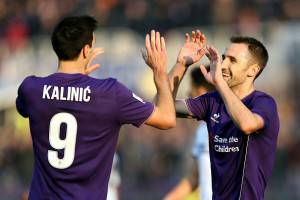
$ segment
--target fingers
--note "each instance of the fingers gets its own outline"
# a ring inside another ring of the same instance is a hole
[[[199,49],[197,53],[197,56],[201,58],[205,55],[205,51],[202,47],[202,49]]]
[[[149,34],[146,35],[145,42],[146,49],[148,53],[148,54],[153,51],[162,51],[166,50],[166,47],[164,38],[160,36],[160,32],[157,32],[154,30],[151,31],[151,36],[149,36]]]
[[[201,34],[200,39],[200,44],[201,42],[203,46],[204,46],[206,42],[206,38],[204,34]]]
[[[187,32],[185,35],[185,41],[186,43],[190,42],[190,36]]]
[[[95,48],[94,50],[93,48],[89,56],[87,66],[89,66],[94,59],[101,54],[104,53],[104,49],[102,48]]]
[[[166,45],[163,37],[161,37],[160,33],[155,31],[156,30],[152,30],[150,34],[151,35],[147,34],[145,40],[146,52],[141,50],[143,58],[146,63],[152,70],[165,71],[166,71],[167,61]]]
[[[200,44],[201,42],[201,35],[202,35],[199,29],[198,31],[197,29],[196,34],[196,43]]]
[[[204,45],[206,42],[206,38],[204,34],[202,33],[201,32],[198,28],[196,31],[192,31],[191,36],[192,34],[192,38],[190,38],[190,36],[187,32],[185,35],[185,42],[187,42],[185,43],[192,42],[196,43],[202,46],[204,46]]]
[[[158,32],[156,32],[156,36],[155,40],[156,44],[156,49],[160,51],[161,51],[161,42],[160,33]]]
[[[147,65],[148,59],[147,52],[145,50],[141,50],[141,52],[143,59]]]
[[[211,59],[210,56],[209,51],[208,53],[207,49],[205,49],[205,54],[208,58],[210,60]]]
[[[220,60],[220,55],[217,50],[213,47],[211,46],[207,46],[207,50],[209,54],[209,59],[215,61],[220,61],[221,59]]]
[[[166,46],[164,37],[161,37],[161,49],[162,51],[166,51]]]
[[[215,61],[216,60],[216,56],[215,52],[211,46],[207,45],[205,50],[205,54],[210,61],[211,62]]]
[[[87,75],[91,73],[99,68],[100,68],[100,64],[96,64],[91,66],[87,68],[86,68],[84,73]]]
[[[96,49],[92,49],[90,53],[89,63],[90,62],[94,59],[94,58],[103,53],[104,53],[104,49],[102,48],[94,48]]]
[[[192,31],[192,42],[196,42],[196,36],[197,38],[196,33],[195,31]]]
[[[150,37],[148,33],[145,38],[145,46],[148,53],[151,53],[152,49],[151,50]]]
[[[200,69],[204,77],[208,74],[208,72],[205,66],[201,64],[200,67]]]
[[[216,56],[214,51],[211,46],[207,46],[207,51],[209,56],[208,56],[210,60],[211,61],[212,61],[216,60]]]
[[[208,51],[209,46],[206,46],[205,50],[205,54],[210,61],[211,61],[211,56],[209,50]]]
[[[221,57],[220,54],[216,48],[212,47],[213,50],[216,56],[216,59],[219,61],[221,61]]]
[[[156,48],[156,40],[155,42],[156,38],[155,36],[155,32],[153,29],[151,32],[151,46],[152,50],[155,50]]]

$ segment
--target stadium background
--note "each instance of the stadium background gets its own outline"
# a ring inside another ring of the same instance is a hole
[[[21,118],[16,112],[14,103],[18,85],[28,75],[32,74],[44,76],[55,71],[57,64],[56,56],[52,50],[49,36],[54,25],[63,17],[69,15],[89,14],[95,16],[100,22],[100,27],[97,32],[97,46],[105,47],[105,53],[96,60],[103,66],[92,75],[99,78],[114,76],[145,99],[151,100],[155,92],[151,72],[143,62],[140,52],[144,45],[144,34],[154,28],[162,33],[166,38],[169,57],[169,68],[173,65],[184,38],[184,33],[199,27],[206,35],[209,43],[215,45],[222,52],[231,35],[242,34],[258,37],[264,42],[269,50],[270,58],[269,64],[257,82],[257,88],[268,92],[277,99],[281,122],[281,127],[278,145],[277,156],[272,178],[269,182],[266,193],[266,200],[293,199],[300,199],[300,89],[300,0],[247,0],[243,1],[231,0],[63,0],[0,0],[0,199],[7,200],[20,199],[22,193],[28,189],[33,163],[31,141],[27,120]],[[190,150],[197,122],[189,120],[178,120],[177,127],[172,130],[163,132],[145,126],[140,129],[129,126],[123,127],[119,138],[118,151],[121,161],[120,165],[122,180],[120,191],[122,200],[152,200],[161,199],[164,194],[180,180],[189,164]],[[189,82],[187,75],[179,91],[179,97],[187,97]]]

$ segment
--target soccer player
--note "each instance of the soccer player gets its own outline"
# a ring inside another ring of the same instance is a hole
[[[204,200],[211,200],[212,198],[211,170],[210,164],[208,134],[207,127],[205,121],[200,121],[199,127],[198,127],[196,132],[194,144],[192,150],[193,161],[191,166],[188,170],[187,176],[181,180],[179,184],[172,189],[165,197],[164,200],[181,200],[193,191],[200,187],[199,195],[199,199]],[[212,85],[207,82],[201,72],[198,66],[191,71],[190,75],[191,79],[190,90],[190,97],[194,98],[205,94],[213,89]]]
[[[270,177],[275,158],[276,145],[279,129],[279,120],[276,103],[270,95],[255,89],[254,84],[255,79],[259,76],[267,64],[268,58],[268,53],[264,45],[259,41],[251,37],[232,37],[230,45],[226,49],[222,57],[221,57],[216,49],[210,46],[204,49],[205,37],[200,31],[193,31],[191,36],[186,34],[185,43],[178,55],[177,62],[169,74],[171,83],[171,88],[175,97],[180,82],[188,66],[200,60],[202,56],[206,53],[210,61],[210,69],[209,73],[203,65],[200,66],[202,72],[208,82],[215,86],[216,92],[209,93],[195,98],[191,98],[176,101],[176,109],[180,114],[206,121],[209,134],[209,142],[212,178],[213,200],[259,200],[264,199],[264,192],[268,181]]]
[[[33,144],[34,158],[34,170],[28,199],[65,199],[89,199],[106,200],[108,182],[119,131],[123,124],[132,124],[138,127],[143,123],[162,129],[166,129],[176,126],[175,110],[167,74],[167,56],[164,38],[160,36],[159,32],[151,31],[151,36],[147,35],[145,40],[148,57],[147,62],[153,72],[154,80],[159,95],[155,105],[144,101],[123,85],[113,78],[103,79],[96,79],[85,75],[96,69],[98,65],[89,66],[90,62],[103,51],[100,49],[92,49],[96,38],[94,32],[98,23],[94,18],[86,16],[64,18],[55,28],[51,38],[53,48],[59,60],[57,72],[46,77],[28,76],[19,87],[16,102],[18,112],[23,116],[29,118],[30,127]]]

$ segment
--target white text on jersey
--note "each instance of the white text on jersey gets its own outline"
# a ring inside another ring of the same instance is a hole
[[[90,97],[91,91],[90,86],[84,87],[86,88],[78,87],[61,87],[49,85],[44,85],[43,89],[43,93],[42,98],[45,99],[57,100],[68,101],[76,101],[83,102],[81,101],[88,102],[90,101]],[[67,90],[65,93],[65,89]]]

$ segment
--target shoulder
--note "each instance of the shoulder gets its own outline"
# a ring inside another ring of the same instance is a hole
[[[251,102],[254,104],[263,104],[268,105],[268,107],[272,106],[273,107],[277,107],[277,105],[275,99],[270,95],[264,92],[260,91],[255,91],[252,98]]]
[[[192,99],[197,101],[198,100],[204,99],[217,100],[221,99],[221,98],[218,92],[214,91],[215,92],[209,92],[203,95],[198,96],[193,98],[189,98],[187,99]]]
[[[115,92],[115,91],[118,87],[119,83],[118,83],[117,79],[113,78],[99,79],[87,76],[89,85],[90,85],[95,89],[102,94],[103,92],[105,93],[109,92],[107,93]]]
[[[222,101],[222,99],[219,93],[215,91],[214,92],[210,92],[200,96],[194,98],[190,98],[186,99],[186,103],[189,105],[191,104],[200,105],[204,105],[202,104],[209,105],[219,105]]]
[[[113,95],[110,97],[115,97],[117,98],[123,96],[132,96],[132,91],[127,87],[119,81],[117,79],[113,78],[99,79],[94,79],[93,77],[93,85],[97,87],[96,88],[99,93],[100,94]]]
[[[19,87],[19,90],[27,90],[34,86],[35,84],[34,85],[35,80],[39,77],[37,77],[33,75],[29,76],[28,76],[25,78],[24,79],[21,83]]]
[[[117,79],[109,77],[110,78],[100,79],[96,78],[88,76],[87,76],[89,80],[99,84],[110,85],[114,85],[118,83]]]
[[[39,77],[32,75],[25,77],[23,81],[22,80],[22,84],[26,84],[27,83],[35,80],[39,78]]]
[[[250,106],[252,112],[253,112],[260,115],[264,120],[266,124],[266,127],[272,127],[269,125],[273,125],[273,127],[278,127],[279,125],[279,117],[276,103],[273,97],[270,95],[266,93],[258,91],[255,91],[255,92],[250,100],[251,102],[249,106]]]

